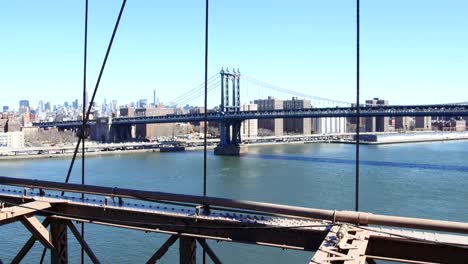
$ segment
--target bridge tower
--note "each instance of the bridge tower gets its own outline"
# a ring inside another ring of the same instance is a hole
[[[225,72],[222,68],[220,73],[221,81],[221,99],[220,110],[223,114],[240,112],[241,108],[240,104],[240,70],[230,72],[227,68]],[[220,127],[220,143],[215,149],[215,155],[224,155],[233,156],[238,155],[246,151],[246,147],[241,145],[241,127],[242,119],[237,120],[227,121],[221,121],[219,125]],[[233,95],[230,101],[230,94]]]

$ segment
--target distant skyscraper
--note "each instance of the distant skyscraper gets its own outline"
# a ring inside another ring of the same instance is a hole
[[[43,100],[40,100],[39,102],[39,106],[38,107],[41,113],[42,112],[44,111],[44,104]]]
[[[20,100],[19,103],[19,108],[24,107],[29,107],[29,101],[27,100]]]
[[[154,88],[153,95],[153,105],[156,106],[156,91]]]
[[[8,112],[9,111],[9,107],[7,106],[3,106],[3,112]]]
[[[24,113],[29,111],[29,101],[27,100],[20,100],[19,103],[19,111],[20,113]]]
[[[138,107],[141,108],[147,108],[148,104],[148,100],[146,99],[140,99],[138,102]]]
[[[49,113],[52,109],[51,104],[50,102],[47,102],[44,107],[45,109],[45,111],[49,111]]]
[[[76,109],[74,110],[78,109],[78,99],[75,99],[72,104],[73,109]]]

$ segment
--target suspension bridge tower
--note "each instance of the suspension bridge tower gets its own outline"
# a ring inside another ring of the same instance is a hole
[[[241,124],[243,120],[237,120],[221,121],[219,125],[220,127],[220,143],[214,150],[215,155],[237,156],[247,151],[247,147],[242,145],[241,144]],[[220,110],[223,114],[241,112],[240,91],[240,74],[239,70],[230,72],[227,68],[225,72],[222,68],[220,73],[221,81],[221,99]],[[230,95],[232,95],[231,101],[230,99]]]

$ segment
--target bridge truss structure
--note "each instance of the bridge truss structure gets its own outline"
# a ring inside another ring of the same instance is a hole
[[[311,118],[334,117],[356,117],[356,107],[328,107],[324,108],[297,109],[285,110],[253,111],[212,112],[208,112],[207,120],[210,121],[222,122],[239,121],[250,119],[294,118]],[[393,105],[371,106],[360,106],[360,116],[365,117],[382,117],[405,116],[468,116],[468,104],[436,104],[432,105]],[[116,125],[126,125],[158,123],[195,122],[204,120],[204,114],[174,114],[176,115],[154,116],[120,117],[112,119],[112,123]],[[76,128],[82,126],[82,121],[75,121],[39,122],[32,124],[42,128],[56,127],[61,128]],[[96,120],[91,120],[86,123],[90,125],[95,124]]]
[[[11,262],[20,263],[37,240],[50,250],[52,263],[68,263],[68,246],[67,229],[73,234],[93,263],[100,263],[99,258],[78,231],[73,222],[78,221],[102,226],[123,228],[170,235],[169,239],[149,257],[147,263],[154,263],[163,257],[170,247],[179,239],[180,263],[196,263],[196,251],[198,246],[205,250],[214,263],[223,263],[206,241],[231,242],[311,252],[310,262],[319,264],[328,263],[374,263],[380,260],[413,263],[465,263],[468,259],[468,223],[379,215],[363,212],[326,210],[231,199],[97,186],[5,177],[0,177],[0,185],[5,186],[0,191],[2,206],[0,213],[0,225],[19,221],[33,234]],[[87,194],[87,198],[82,198],[81,194]],[[43,217],[42,223],[37,217]],[[439,230],[445,233],[434,233]]]

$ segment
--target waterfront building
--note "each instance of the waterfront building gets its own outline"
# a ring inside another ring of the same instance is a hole
[[[368,132],[388,132],[389,130],[390,117],[366,117],[366,127],[365,131]],[[389,105],[389,101],[387,100],[383,100],[378,98],[374,98],[371,100],[365,100],[366,106],[374,106]]]
[[[347,125],[346,118],[344,117],[338,117],[340,118],[332,117],[328,117],[324,118],[312,118],[312,125],[311,123],[312,129],[314,134],[327,134],[342,133],[346,133],[347,131]]]
[[[258,124],[259,134],[265,136],[265,132],[268,131],[271,133],[271,136],[283,136],[283,119],[279,118],[274,119],[266,119],[258,120]],[[254,101],[255,105],[256,103],[259,111],[282,110],[284,106],[283,100],[278,99],[277,100],[269,95],[267,99],[259,99]]]
[[[414,127],[414,122],[412,117],[401,116],[397,116],[396,118],[395,116],[395,130],[404,130],[402,131],[412,130]]]
[[[165,124],[136,124],[136,137],[139,138],[154,140],[162,136],[172,136],[173,134],[177,134],[176,124],[172,123]],[[161,106],[146,108],[139,108],[135,109],[135,116],[164,116],[170,114],[176,114],[176,108],[170,108],[159,105]]]
[[[290,134],[294,134],[311,135],[311,124],[312,126],[311,118],[289,118],[284,120],[283,127],[285,133]],[[309,109],[312,107],[310,100],[300,99],[293,96],[291,100],[285,100],[283,103],[283,110]]]
[[[0,132],[0,148],[24,148],[24,136],[23,132],[17,131],[15,132]]]
[[[432,118],[429,116],[419,116],[415,117],[415,129],[420,130],[431,130],[432,128]]]
[[[135,116],[135,108],[130,106],[125,106],[127,107],[121,107],[120,110],[120,116],[123,117],[131,117]]]
[[[459,132],[467,130],[466,129],[466,121],[462,119],[460,120],[453,120],[449,121],[449,125],[450,129],[449,130],[455,131]]]
[[[241,139],[254,138],[258,137],[258,120],[256,119],[249,119],[251,120],[246,120],[242,122],[241,127]],[[259,107],[255,104],[244,104],[242,105],[241,106],[241,111],[257,111]]]

